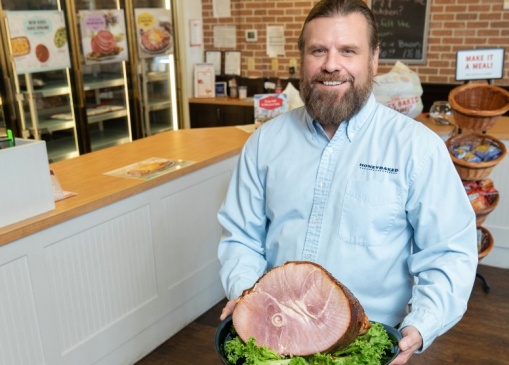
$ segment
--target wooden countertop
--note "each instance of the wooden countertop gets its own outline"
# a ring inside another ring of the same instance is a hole
[[[214,128],[192,129],[166,132],[125,144],[87,154],[71,159],[57,162],[49,165],[55,172],[63,189],[78,195],[57,202],[54,210],[36,216],[4,227],[0,227],[0,245],[8,243],[118,201],[180,177],[238,154],[250,134],[236,127],[218,127]],[[105,173],[152,157],[193,161],[193,164],[149,180],[142,180],[104,175]]]
[[[493,127],[486,131],[486,133],[496,138],[500,139],[509,140],[509,117],[501,117],[498,121]],[[457,128],[453,125],[446,126],[442,126],[436,125],[426,114],[422,114],[415,118],[415,119],[423,123],[431,129],[441,136],[448,136]]]
[[[235,127],[214,127],[216,128],[188,129],[167,132],[132,142],[91,153],[75,158],[54,163],[50,166],[55,172],[64,190],[77,193],[77,195],[57,202],[55,210],[0,228],[0,245],[8,243],[84,214],[167,182],[238,154],[250,134],[246,129]],[[195,163],[147,181],[104,175],[105,173],[152,157],[156,157],[194,161]],[[509,117],[502,117],[498,123],[486,133],[498,138],[509,140]],[[422,114],[416,118],[441,136],[448,136],[454,131],[454,126],[437,126],[426,115]],[[236,103],[247,102],[238,99],[216,100],[221,98],[199,100],[199,102],[210,102],[217,105],[226,101]]]
[[[228,105],[229,106],[244,106],[253,107],[254,103],[252,96],[247,98],[248,99],[244,99],[225,97],[217,97],[213,98],[188,98],[189,103],[202,104]]]

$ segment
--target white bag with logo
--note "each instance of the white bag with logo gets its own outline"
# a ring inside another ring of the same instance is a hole
[[[389,73],[375,76],[375,82],[373,92],[375,97],[378,102],[412,118],[417,116],[423,111],[423,105],[421,97],[423,92],[420,80],[418,75],[402,62],[397,61]]]

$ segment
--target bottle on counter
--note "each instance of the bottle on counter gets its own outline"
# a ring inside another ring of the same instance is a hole
[[[235,78],[229,80],[229,84],[230,92],[229,94],[230,98],[238,98],[238,92],[237,83]]]
[[[275,93],[278,93],[279,94],[283,92],[282,83],[281,85],[281,80],[279,79],[278,78],[275,89]]]

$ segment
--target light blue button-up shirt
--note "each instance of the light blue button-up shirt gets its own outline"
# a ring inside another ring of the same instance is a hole
[[[222,266],[220,274],[228,299],[239,297],[244,289],[249,288],[269,269],[293,260],[304,260],[319,263],[350,290],[359,300],[371,320],[393,325],[414,325],[420,332],[424,341],[423,350],[438,336],[457,323],[464,314],[475,278],[477,255],[475,215],[442,139],[425,126],[380,104],[371,96],[361,111],[349,121],[341,124],[332,139],[328,138],[319,124],[311,119],[304,108],[295,109],[268,122],[254,132],[243,148],[223,205],[218,216],[224,232],[217,252]],[[411,299],[412,311],[408,315],[405,308]]]

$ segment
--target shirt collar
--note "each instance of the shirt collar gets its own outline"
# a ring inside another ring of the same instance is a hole
[[[375,98],[373,94],[371,94],[365,104],[358,113],[349,120],[342,123],[341,124],[336,133],[336,135],[339,133],[345,133],[351,143],[365,124],[370,118],[376,108],[376,102]],[[315,136],[319,133],[325,134],[321,125],[310,117],[306,111],[306,123],[310,132]]]
[[[366,123],[370,119],[376,108],[376,100],[373,94],[371,94],[365,104],[357,114],[355,115],[347,122],[346,130],[347,137],[351,143],[357,135],[359,131],[363,128]]]

